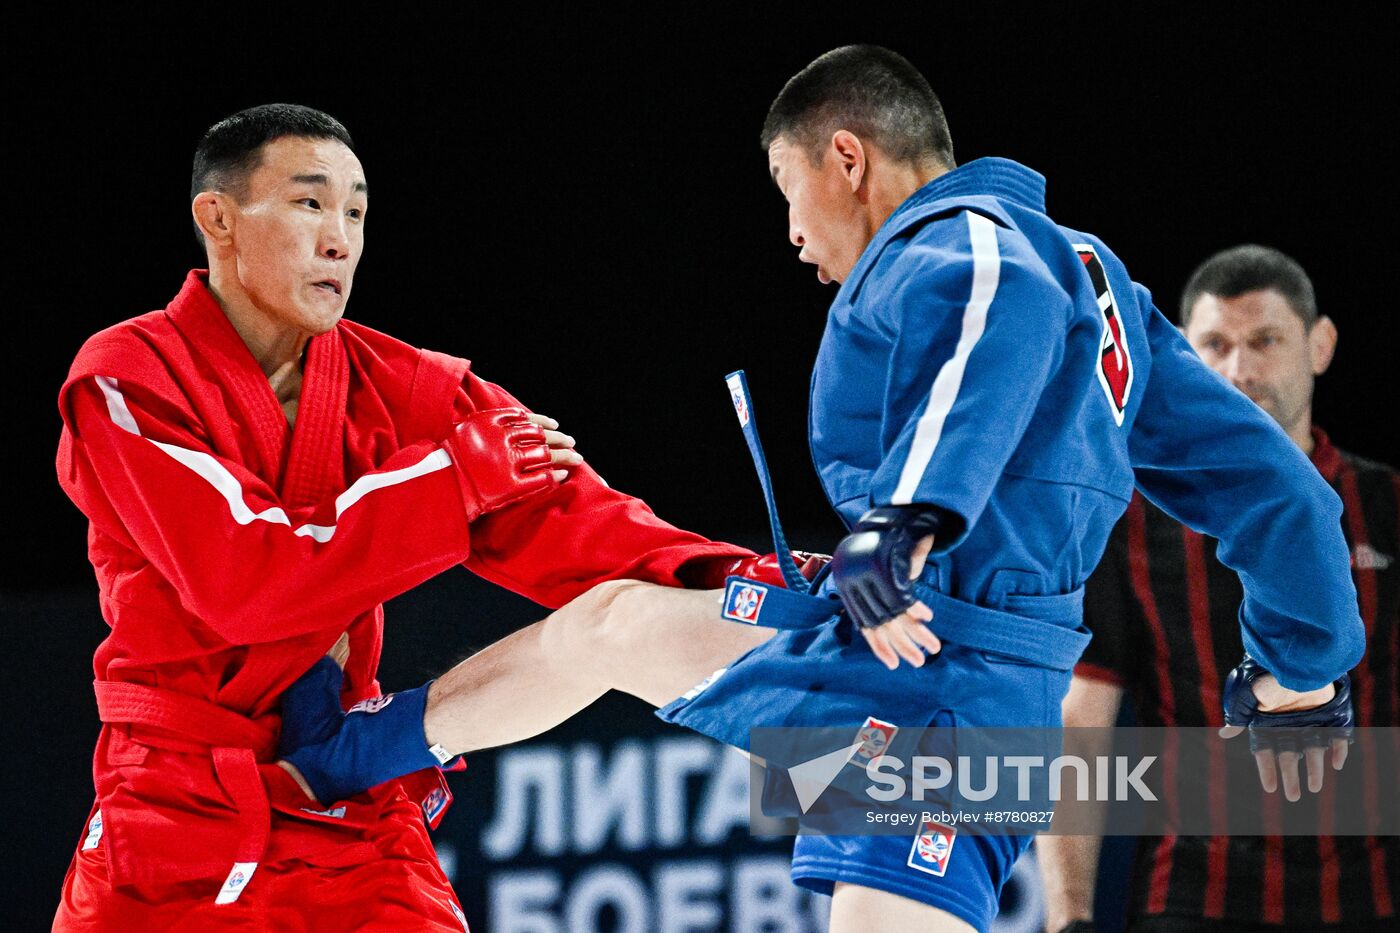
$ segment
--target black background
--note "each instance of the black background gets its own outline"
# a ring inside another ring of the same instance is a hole
[[[859,40],[899,49],[927,74],[947,110],[960,163],[988,154],[1018,159],[1049,177],[1049,210],[1060,222],[1101,235],[1171,315],[1188,272],[1211,251],[1249,240],[1278,246],[1302,262],[1342,336],[1335,365],[1318,386],[1316,418],[1345,449],[1396,463],[1394,337],[1396,8],[1295,16],[1283,5],[1162,6],[1127,14],[1091,4],[899,5],[900,13],[791,5],[739,13],[660,5],[631,15],[533,7],[516,15],[422,13],[390,19],[357,7],[287,7],[273,14],[217,7],[176,20],[136,20],[125,14],[9,21],[5,71],[4,305],[10,334],[6,386],[4,661],[13,673],[5,846],[14,893],[4,899],[24,926],[49,915],[90,799],[91,651],[102,635],[80,517],[53,480],[57,390],[75,350],[91,332],[169,301],[187,269],[203,262],[188,225],[189,154],[207,125],[244,106],[282,99],[324,108],[349,126],[372,187],[365,254],[347,316],[411,342],[472,358],[479,373],[561,420],[603,476],[681,526],[763,548],[763,507],[720,377],[747,368],[792,540],[828,550],[839,532],[812,473],[805,440],[807,378],[830,296],[786,239],[786,212],[756,141],[768,103],[787,77],[827,48]],[[388,627],[383,682],[399,688],[529,618],[519,605],[483,620],[461,609],[473,585],[460,571],[435,584]]]

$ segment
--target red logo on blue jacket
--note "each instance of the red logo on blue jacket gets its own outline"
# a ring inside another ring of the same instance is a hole
[[[767,587],[744,580],[732,580],[727,586],[722,614],[724,618],[735,621],[756,624],[767,592]]]

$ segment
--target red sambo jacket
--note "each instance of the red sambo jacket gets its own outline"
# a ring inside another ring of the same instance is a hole
[[[325,813],[312,813],[303,794],[274,763],[280,694],[347,630],[351,644],[343,700],[347,705],[380,693],[376,677],[383,627],[382,602],[458,563],[545,606],[558,606],[605,579],[638,578],[675,586],[686,562],[730,560],[750,553],[676,529],[655,517],[642,502],[612,490],[585,466],[560,488],[467,525],[459,468],[440,441],[471,411],[520,405],[503,390],[470,374],[468,361],[414,348],[348,320],[309,342],[295,428],[290,428],[265,376],[209,292],[205,273],[195,270],[171,305],[96,334],[81,349],[59,396],[64,426],[57,462],[61,486],[90,520],[89,553],[99,583],[102,614],[112,630],[93,660],[102,729],[94,757],[94,775],[110,878],[114,885],[228,878],[221,897],[231,896],[259,861],[294,858],[331,866],[376,857],[368,840],[422,817],[417,803],[427,790],[439,817],[446,791],[434,771],[379,787]]]

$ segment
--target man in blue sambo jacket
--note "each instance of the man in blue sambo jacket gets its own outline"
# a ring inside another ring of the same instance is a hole
[[[980,159],[957,168],[939,100],[912,65],[887,49],[853,45],[823,55],[791,79],[772,105],[762,135],[773,179],[789,203],[790,239],[823,282],[840,282],[814,372],[810,418],[812,452],[826,492],[849,528],[816,595],[839,594],[844,611],[809,627],[780,630],[719,619],[715,593],[611,582],[462,663],[433,684],[399,695],[425,718],[351,713],[320,743],[286,753],[321,804],[454,754],[522,739],[551,726],[614,688],[664,707],[659,715],[742,748],[756,726],[860,726],[871,717],[890,724],[1055,727],[1074,663],[1088,638],[1079,622],[1082,590],[1135,486],[1172,516],[1220,541],[1219,557],[1245,582],[1241,621],[1247,657],[1226,693],[1229,723],[1316,725],[1340,767],[1345,741],[1331,738],[1351,722],[1345,674],[1362,656],[1363,635],[1334,493],[1272,420],[1204,366],[1101,240],[1057,225],[1045,214],[1043,177],[1007,159]],[[1031,837],[982,835],[937,839],[905,836],[800,836],[795,844],[793,880],[834,894],[831,929],[960,930],[989,927],[1002,885]],[[1301,754],[1272,751],[1259,739],[1259,754],[1296,773]],[[313,675],[288,695],[290,719],[317,682]],[[1310,786],[1320,786],[1322,756],[1309,755]]]

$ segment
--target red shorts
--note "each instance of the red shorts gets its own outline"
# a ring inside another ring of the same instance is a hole
[[[113,887],[107,879],[105,845],[77,852],[63,883],[62,898],[52,930],[120,933],[248,931],[429,931],[462,933],[468,925],[421,824],[374,841],[379,857],[350,859],[354,863],[335,867],[295,859],[259,864],[242,895],[232,904],[216,905],[213,901],[224,879],[203,879],[160,886],[144,885]]]

